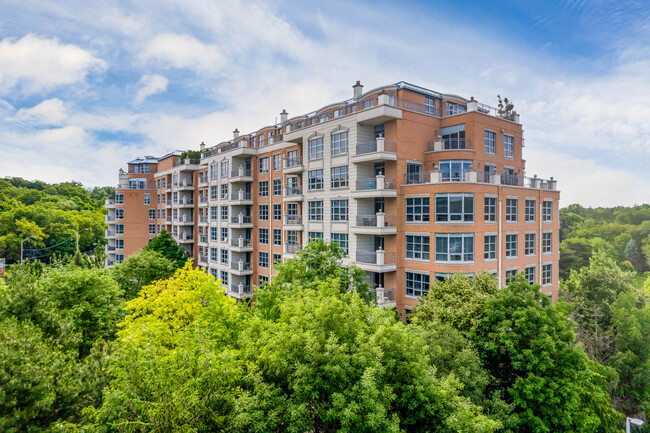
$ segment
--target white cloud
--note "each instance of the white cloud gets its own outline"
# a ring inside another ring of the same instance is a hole
[[[149,42],[140,56],[143,61],[159,63],[165,66],[176,68],[185,68],[197,71],[213,71],[219,69],[224,66],[226,62],[217,45],[205,44],[189,35],[181,35],[168,33],[159,35],[154,38]]]
[[[66,119],[67,113],[63,101],[57,98],[45,100],[33,107],[20,109],[16,114],[15,119],[19,121],[33,122],[38,124],[59,125]]]
[[[139,90],[136,95],[135,100],[136,103],[140,103],[146,98],[155,94],[160,93],[166,91],[169,82],[168,79],[160,75],[155,74],[153,75],[146,75],[141,78],[140,83],[142,87]]]
[[[90,71],[104,69],[106,65],[104,61],[95,57],[89,52],[75,45],[62,43],[58,40],[41,38],[30,33],[16,41],[6,38],[0,41],[0,94],[7,93],[18,86],[24,93],[34,93],[64,85],[83,81]]]

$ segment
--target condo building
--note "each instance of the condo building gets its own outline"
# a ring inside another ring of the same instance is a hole
[[[532,283],[541,284],[541,290],[556,301],[559,287],[559,194],[556,181],[527,175],[522,152],[524,145],[519,115],[455,95],[443,94],[404,82],[383,86],[364,93],[362,84],[354,84],[352,99],[331,104],[314,112],[291,118],[283,109],[279,122],[244,135],[235,130],[231,140],[212,146],[201,145],[201,159],[181,158],[180,150],[158,158],[140,158],[128,163],[128,172],[121,171],[115,202],[107,201],[108,266],[141,248],[162,229],[169,231],[200,267],[221,280],[230,296],[240,299],[252,296],[251,287],[273,279],[275,264],[291,257],[313,238],[337,242],[347,254],[344,264],[354,263],[366,272],[380,305],[394,307],[405,315],[427,291],[432,282],[458,272],[472,275],[485,270],[494,274],[502,287],[515,273],[521,273]]]

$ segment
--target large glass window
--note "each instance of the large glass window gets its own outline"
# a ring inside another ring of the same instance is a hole
[[[430,252],[430,237],[428,236],[406,235],[406,258],[411,259],[429,260]]]
[[[494,197],[484,197],[484,221],[489,222],[496,222],[496,217],[497,213],[496,208],[497,208],[496,203],[497,199]]]
[[[435,98],[431,97],[425,96],[425,114],[433,116],[435,115]]]
[[[259,266],[262,268],[268,268],[269,266],[268,259],[269,257],[267,252],[259,252]]]
[[[509,222],[516,222],[517,220],[517,211],[518,199],[506,199],[506,221]]]
[[[216,200],[218,199],[219,191],[218,185],[214,185],[210,186],[210,199],[212,200]]]
[[[553,203],[552,201],[545,200],[543,203],[543,209],[542,207],[543,215],[543,220],[544,222],[548,222],[552,221]]]
[[[484,235],[484,260],[492,260],[496,259],[496,253],[497,235]]]
[[[467,111],[466,106],[457,103],[451,102],[446,102],[446,115],[449,116],[464,113]]]
[[[504,135],[504,157],[507,158],[514,158],[514,137],[509,135]]]
[[[413,184],[422,183],[424,180],[422,176],[421,164],[407,163],[407,184]]]
[[[308,241],[311,242],[315,240],[323,240],[323,232],[308,232]]]
[[[323,138],[322,137],[318,138],[315,138],[308,141],[308,156],[309,160],[317,159],[323,157]]]
[[[259,220],[266,221],[268,221],[269,217],[269,210],[268,205],[259,205]]]
[[[274,154],[273,157],[273,169],[274,171],[278,171],[281,170],[281,154]]]
[[[228,219],[228,206],[226,205],[222,206],[221,207],[221,220],[227,221]]]
[[[348,221],[348,200],[331,200],[331,221]]]
[[[525,255],[534,255],[535,253],[536,236],[535,233],[526,233],[525,236]]]
[[[474,234],[464,233],[466,234],[436,234],[436,261],[451,262],[472,262],[474,259]]]
[[[281,246],[282,244],[282,233],[281,229],[273,229],[273,245],[276,246]]]
[[[529,266],[525,268],[524,275],[530,285],[536,284],[535,283],[535,266]]]
[[[259,173],[261,174],[268,173],[269,169],[269,162],[268,157],[263,157],[259,159]]]
[[[124,194],[122,193],[117,193],[115,196],[115,204],[124,204]]]
[[[348,166],[342,166],[338,167],[331,167],[331,188],[335,188],[348,187]]]
[[[264,228],[259,228],[259,243],[262,244],[268,244],[269,240],[269,238],[268,229]]]
[[[274,179],[273,182],[273,195],[276,196],[280,196],[281,194],[281,186],[282,184],[281,179]]]
[[[465,130],[465,124],[460,124],[441,128],[441,133],[443,145],[443,149],[447,150],[454,149],[466,149]]]
[[[542,284],[545,285],[550,285],[552,282],[552,264],[544,264],[542,267]]]
[[[466,172],[469,171],[472,165],[472,160],[444,160],[440,162],[440,169],[442,176],[442,181],[458,181],[465,180]]]
[[[228,177],[229,175],[229,161],[222,161],[221,164],[221,177]]]
[[[415,197],[411,198],[406,198],[406,222],[429,222],[430,218],[429,199],[428,197]]]
[[[427,294],[429,290],[429,275],[410,272],[405,272],[406,282],[405,287],[407,296],[414,296],[419,297],[423,296]]]
[[[348,153],[348,131],[342,132],[331,135],[331,156]]]
[[[436,221],[446,222],[459,221],[469,222],[474,221],[474,195],[467,193],[460,193],[458,194],[436,194]]]
[[[536,211],[535,212],[536,204],[536,200],[527,199],[526,201],[525,199],[525,221],[528,222],[533,222],[535,221]]]
[[[552,232],[547,232],[542,234],[542,252],[545,253],[551,253],[552,251]]]
[[[484,151],[486,154],[495,155],[496,153],[496,136],[495,132],[487,130],[484,130]]]
[[[323,189],[323,170],[322,169],[318,170],[312,170],[308,172],[308,190],[318,190]]]
[[[516,234],[506,234],[506,257],[510,257],[509,258],[518,256],[517,255],[517,245],[518,235]]]
[[[268,181],[261,181],[257,184],[259,185],[259,197],[268,197],[269,191],[268,185]]]
[[[337,243],[339,247],[343,249],[344,250],[346,255],[348,254],[348,234],[346,233],[332,233],[331,236],[331,241]]]
[[[282,218],[282,205],[280,204],[273,204],[273,220],[276,221],[280,221]]]
[[[308,217],[309,221],[323,221],[323,201],[308,201]]]

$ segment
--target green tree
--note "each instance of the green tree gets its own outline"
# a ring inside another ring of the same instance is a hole
[[[638,271],[642,271],[644,267],[644,261],[641,255],[636,243],[634,239],[630,239],[625,248],[624,253],[625,259],[629,261],[634,267]]]
[[[154,237],[144,249],[145,250],[158,252],[175,264],[178,269],[184,266],[188,259],[185,249],[176,243],[171,234],[163,230],[162,230],[158,236]]]
[[[113,277],[120,287],[123,293],[124,298],[128,300],[135,298],[143,287],[157,280],[166,279],[172,276],[177,268],[176,264],[168,259],[159,252],[145,249],[128,257],[125,261],[115,266],[112,273]]]

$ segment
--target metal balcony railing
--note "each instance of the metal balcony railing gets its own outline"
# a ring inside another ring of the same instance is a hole
[[[380,250],[376,251],[369,251],[357,250],[356,259],[357,263],[362,263],[379,265],[384,264],[395,264],[395,252],[388,252]]]
[[[297,157],[285,158],[284,161],[284,167],[285,169],[303,165],[303,157],[301,156],[295,156]]]
[[[390,178],[386,178],[382,176],[381,177],[367,178],[363,178],[357,179],[356,184],[356,191],[377,190],[392,190],[396,189],[395,179]]]
[[[388,214],[372,214],[370,215],[357,215],[356,220],[356,225],[359,227],[395,227],[396,221],[396,216]],[[383,216],[383,225],[379,225]]]
[[[285,215],[284,222],[284,224],[302,224],[302,215]]]
[[[286,187],[285,190],[285,195],[288,196],[293,196],[300,195],[302,194],[302,190],[301,187],[297,186],[292,186],[294,187]]]
[[[356,147],[356,155],[366,154],[369,153],[381,151],[386,152],[396,152],[396,147],[395,143],[391,141],[381,140],[373,140],[375,141],[368,142],[358,143]],[[383,150],[380,148],[383,141]]]

